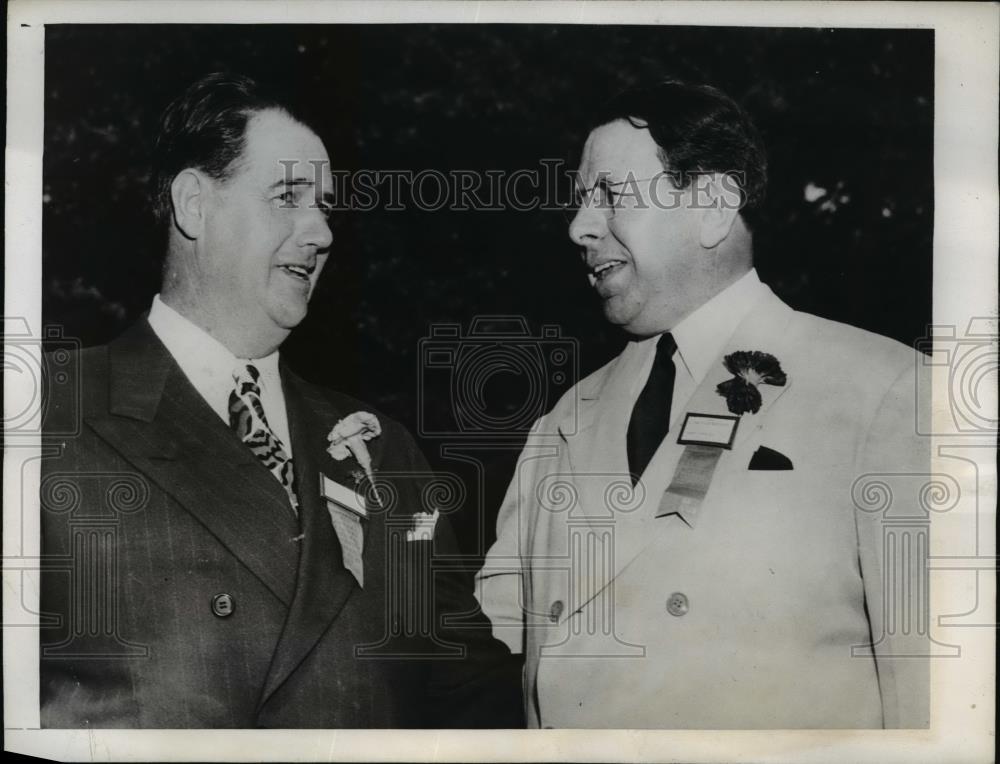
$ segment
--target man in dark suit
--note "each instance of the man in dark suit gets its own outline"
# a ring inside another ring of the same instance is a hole
[[[445,518],[426,499],[432,476],[408,432],[363,404],[300,379],[280,361],[278,348],[302,318],[333,241],[325,214],[332,185],[327,151],[314,130],[247,78],[210,75],[192,86],[165,111],[155,151],[154,204],[168,235],[163,284],[147,316],[110,345],[83,350],[78,357],[81,397],[53,395],[47,406],[47,431],[79,433],[61,440],[44,463],[41,490],[43,548],[48,566],[42,577],[41,718],[44,727],[300,727],[517,726],[520,712],[518,683],[505,681],[511,669],[508,650],[493,639],[464,579],[435,563],[456,550]]]

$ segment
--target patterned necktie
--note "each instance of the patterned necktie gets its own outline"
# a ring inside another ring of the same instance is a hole
[[[293,509],[297,512],[298,502],[294,487],[294,473],[292,459],[287,455],[279,438],[270,429],[262,406],[259,382],[260,372],[251,362],[233,371],[235,386],[229,397],[230,426],[256,456],[271,472],[287,492]]]
[[[677,346],[671,334],[666,333],[658,340],[655,359],[647,381],[634,406],[627,432],[627,455],[633,486],[644,471],[669,430],[671,406],[675,377],[673,358]]]

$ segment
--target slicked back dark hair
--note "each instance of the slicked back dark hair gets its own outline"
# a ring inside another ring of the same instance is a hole
[[[619,94],[599,111],[591,127],[598,127],[620,119],[628,120],[635,127],[647,127],[658,148],[658,155],[666,173],[678,188],[688,188],[699,173],[724,173],[732,175],[739,185],[741,194],[741,213],[748,225],[752,227],[765,195],[767,180],[767,161],[762,139],[746,111],[730,97],[713,86],[670,79],[652,86],[634,89]]]
[[[289,105],[263,90],[256,81],[247,76],[213,72],[193,83],[166,108],[160,120],[158,134],[154,144],[151,186],[153,212],[159,224],[166,230],[172,217],[171,184],[178,173],[187,168],[198,168],[216,180],[227,180],[234,174],[246,145],[246,127],[252,116],[264,111],[279,110],[305,124]]]

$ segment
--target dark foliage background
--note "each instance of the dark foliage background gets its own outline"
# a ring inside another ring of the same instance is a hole
[[[160,249],[146,204],[148,154],[158,113],[183,87],[209,70],[236,70],[278,84],[316,116],[335,168],[537,170],[542,157],[575,163],[591,109],[625,87],[670,74],[712,81],[739,99],[753,113],[770,152],[770,194],[754,241],[760,275],[792,306],[913,343],[930,320],[933,200],[933,32],[928,30],[784,29],[484,25],[290,26],[48,26],[46,38],[46,70],[43,243],[44,317],[87,345],[107,342],[143,313],[158,287]],[[559,325],[563,337],[575,339],[580,373],[593,371],[619,351],[624,339],[604,323],[558,211],[417,211],[378,210],[350,215],[338,223],[334,251],[314,297],[309,317],[282,350],[292,366],[306,377],[353,394],[409,425],[449,420],[451,405],[446,368],[420,395],[421,341],[439,321],[467,325],[476,315],[522,315],[536,336],[543,324]],[[485,448],[462,447],[467,438],[420,438],[433,466],[456,472],[466,481],[470,496],[454,522],[470,554],[491,539],[493,519],[522,438],[503,439],[497,428],[478,439]],[[534,394],[528,377],[506,374],[489,378],[483,392],[497,418],[524,408],[525,396],[537,394],[544,409],[566,388],[544,374]]]

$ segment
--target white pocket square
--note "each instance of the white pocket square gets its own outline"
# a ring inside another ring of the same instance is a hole
[[[406,542],[423,541],[432,541],[435,528],[439,516],[439,512],[436,508],[433,513],[422,512],[418,513],[413,516],[413,528],[406,531]]]

